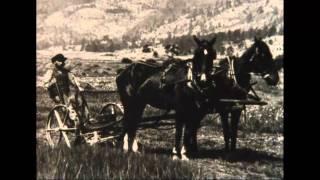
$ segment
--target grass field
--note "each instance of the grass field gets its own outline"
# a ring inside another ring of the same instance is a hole
[[[142,129],[137,132],[140,154],[130,154],[122,152],[120,147],[107,144],[99,144],[92,146],[82,145],[71,150],[63,146],[52,149],[47,145],[44,136],[44,128],[48,114],[53,105],[44,89],[40,87],[37,88],[37,166],[37,179],[204,179],[208,178],[229,179],[283,179],[283,173],[283,102],[282,88],[277,87],[273,88],[267,87],[262,81],[257,84],[257,93],[269,104],[265,106],[247,106],[246,120],[242,115],[239,128],[238,151],[230,154],[225,154],[223,150],[224,144],[220,120],[215,114],[206,116],[202,121],[198,136],[199,155],[187,162],[173,161],[170,156],[174,142],[174,129],[169,127],[165,130],[151,129]],[[86,73],[93,77],[101,77],[103,73],[109,72],[110,77],[115,74],[116,68],[123,67],[121,63],[109,62],[100,63],[98,67],[86,60],[76,60],[72,62],[82,62],[81,66],[77,66],[79,72],[86,69]],[[94,116],[106,102],[119,102],[117,93],[107,94],[85,94],[91,111]],[[144,116],[155,115],[160,115],[163,111],[149,107],[144,111]],[[47,64],[41,60],[37,65],[39,70]],[[105,72],[96,69],[107,69]],[[39,74],[44,74],[43,70]]]

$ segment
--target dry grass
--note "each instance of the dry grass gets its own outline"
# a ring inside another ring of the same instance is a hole
[[[39,145],[37,148],[37,175],[38,179],[161,179],[196,179],[201,178],[201,174],[193,173],[192,167],[190,165],[177,161],[172,161],[168,156],[155,154],[145,154],[123,153],[121,150],[104,146],[94,146],[92,147],[84,145],[71,149],[65,147],[61,147],[53,149],[45,145]]]
[[[152,179],[182,179],[180,178],[195,179],[215,178],[222,179],[281,179],[283,176],[283,165],[282,161],[283,155],[283,108],[282,89],[266,87],[261,81],[257,85],[257,89],[263,100],[267,101],[269,105],[260,107],[258,106],[248,106],[247,111],[247,119],[241,118],[239,129],[238,146],[238,152],[231,154],[225,154],[223,151],[224,144],[220,119],[214,117],[217,115],[208,115],[201,123],[201,127],[198,134],[199,155],[187,163],[181,162],[176,162],[171,160],[171,152],[174,141],[174,129],[161,130],[155,129],[142,129],[138,130],[137,135],[140,146],[141,154],[130,154],[124,153],[116,147],[112,147],[105,145],[98,145],[92,146],[82,145],[71,150],[63,146],[53,149],[49,148],[46,144],[43,136],[43,132],[48,114],[53,105],[46,92],[41,88],[37,88],[37,139],[38,143],[37,148],[37,163],[38,169],[37,173],[38,179]],[[118,93],[108,94],[99,93],[101,94],[85,94],[92,115],[96,115],[106,102],[118,102]],[[102,68],[111,73],[115,72],[117,68],[124,67],[119,63],[111,62],[105,64],[101,63],[98,67],[94,68],[94,63],[81,61],[81,65],[77,66],[79,73],[85,68],[89,68],[87,74],[99,77],[99,72],[93,70]],[[157,109],[147,107],[144,116],[161,115],[164,112]],[[40,63],[38,69],[45,66]],[[160,128],[171,128],[169,126]]]

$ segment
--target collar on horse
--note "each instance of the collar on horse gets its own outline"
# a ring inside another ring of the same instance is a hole
[[[227,59],[229,65],[228,72],[228,77],[234,81],[234,86],[240,86],[237,81],[234,66],[235,59],[228,56]],[[254,85],[258,82],[253,82],[255,83],[250,83],[249,86],[249,91],[252,91],[254,95],[248,94],[248,96],[258,101],[262,100],[261,99],[258,95],[253,88],[253,84]],[[252,60],[255,56],[254,54],[250,59],[251,62]]]

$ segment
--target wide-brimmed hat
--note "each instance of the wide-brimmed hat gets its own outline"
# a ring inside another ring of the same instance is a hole
[[[56,61],[64,62],[64,61],[68,59],[62,54],[58,54],[56,55],[55,56],[51,58],[52,63]]]

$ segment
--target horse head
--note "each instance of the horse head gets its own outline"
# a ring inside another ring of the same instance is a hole
[[[252,72],[261,74],[263,78],[267,83],[267,84],[272,86],[276,85],[279,81],[279,77],[277,69],[273,60],[273,58],[270,50],[267,44],[260,38],[255,37],[253,45],[249,48],[248,52],[249,58],[247,58],[247,62],[246,62],[251,68]]]
[[[206,82],[212,70],[213,66],[213,60],[217,58],[217,53],[213,46],[216,40],[216,37],[211,38],[213,39],[207,40],[202,40],[198,39],[194,34],[193,38],[197,45],[197,47],[195,50],[195,52],[192,60],[193,72],[195,74],[196,78],[198,77],[200,78],[200,82]]]

